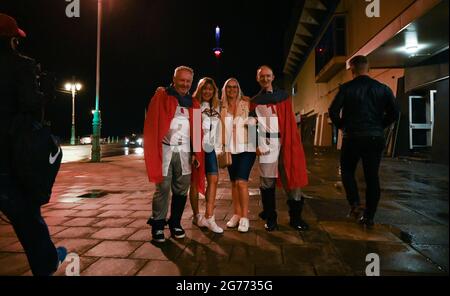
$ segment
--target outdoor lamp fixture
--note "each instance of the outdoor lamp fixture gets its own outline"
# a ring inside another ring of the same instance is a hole
[[[77,82],[65,83],[65,90],[72,93],[72,114],[71,131],[70,145],[75,145],[76,140],[75,137],[75,101],[76,93],[82,89],[82,84]]]
[[[405,34],[405,51],[410,54],[414,54],[418,52],[419,50],[419,45],[418,41],[417,32],[415,31],[406,31]]]

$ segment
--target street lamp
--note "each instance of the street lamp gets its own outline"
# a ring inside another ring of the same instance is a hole
[[[98,0],[97,30],[97,51],[96,74],[96,90],[95,111],[93,115],[93,137],[91,155],[91,162],[100,162],[101,158],[100,136],[101,132],[101,120],[99,108],[100,86],[100,56],[101,34],[102,0]]]
[[[75,101],[76,93],[82,89],[82,85],[80,83],[76,82],[74,80],[70,83],[66,83],[65,86],[66,90],[71,92],[72,96],[72,117],[71,136],[70,143],[71,145],[75,145]]]

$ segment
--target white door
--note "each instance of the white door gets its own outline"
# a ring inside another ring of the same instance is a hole
[[[418,148],[423,147],[431,147],[432,145],[433,132],[434,118],[434,99],[436,90],[431,90],[429,96],[409,96],[409,131],[410,149]]]

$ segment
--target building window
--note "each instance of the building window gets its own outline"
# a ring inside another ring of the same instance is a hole
[[[325,32],[315,49],[316,53],[315,58],[315,65],[316,75],[318,75],[323,68],[336,56],[346,56],[346,20],[344,15],[336,15]]]

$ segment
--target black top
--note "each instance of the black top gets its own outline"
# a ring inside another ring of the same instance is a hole
[[[399,108],[395,102],[395,98],[391,90],[388,86],[377,81],[364,74],[340,86],[338,93],[329,108],[329,114],[332,121],[338,128],[343,130],[345,137],[372,136],[383,136],[385,128],[397,120],[399,116]],[[339,115],[342,109],[342,117]]]
[[[1,141],[0,150],[0,186],[4,186],[4,176],[9,175],[11,168],[11,156],[12,148],[11,141],[13,136],[17,134],[12,131],[13,125],[16,126],[25,118],[32,120],[41,121],[44,98],[43,94],[39,92],[36,76],[37,69],[34,60],[20,55],[13,51],[0,50],[0,137]]]
[[[13,51],[0,51],[0,137],[3,138],[7,134],[16,115],[20,113],[26,113],[31,115],[34,120],[41,121],[42,109],[44,101],[44,96],[39,90],[37,79],[37,68],[34,60],[30,58],[21,55]]]

